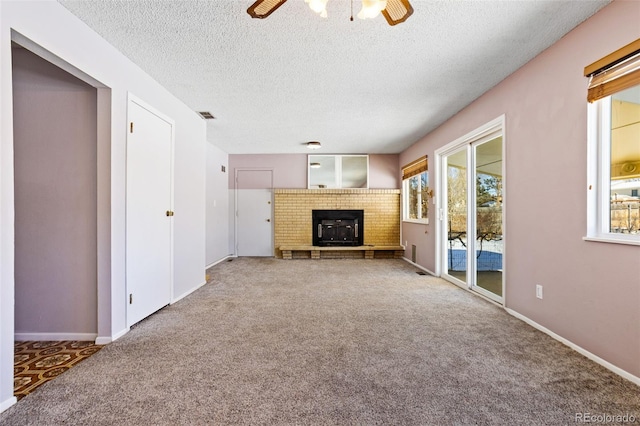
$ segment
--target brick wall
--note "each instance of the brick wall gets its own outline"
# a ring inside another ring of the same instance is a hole
[[[277,257],[282,257],[279,247],[283,245],[312,245],[312,209],[331,209],[364,210],[364,245],[400,245],[400,189],[328,189],[324,190],[292,189],[275,189],[274,193],[275,251]]]

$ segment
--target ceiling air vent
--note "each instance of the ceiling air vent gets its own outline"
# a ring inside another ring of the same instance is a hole
[[[203,118],[208,120],[211,119],[215,119],[215,118],[210,112],[206,111],[198,111],[198,114]]]

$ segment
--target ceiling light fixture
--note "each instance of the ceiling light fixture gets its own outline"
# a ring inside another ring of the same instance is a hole
[[[307,3],[311,9],[313,11],[317,13],[323,18],[327,18],[326,3],[327,5],[328,0],[305,0],[305,3]]]
[[[321,143],[317,141],[309,141],[311,142],[307,142],[307,148],[315,150],[321,148]]]
[[[362,8],[357,16],[361,19],[369,19],[377,17],[381,12],[390,26],[396,25],[406,20],[414,12],[409,0],[362,0]],[[247,10],[248,14],[254,18],[263,19],[267,17],[288,0],[257,0]],[[311,9],[325,19],[327,15],[326,7],[329,0],[305,0]]]
[[[387,4],[387,0],[362,0],[362,8],[357,17],[360,19],[371,19],[375,18],[386,8]]]
[[[310,162],[310,167],[315,169],[320,168],[321,168],[321,164],[317,162],[312,162],[311,164]]]

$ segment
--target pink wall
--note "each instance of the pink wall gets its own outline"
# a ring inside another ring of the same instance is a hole
[[[15,333],[66,333],[97,334],[97,240],[97,186],[96,139],[97,95],[95,89],[25,49],[15,48],[13,57],[15,192]]]
[[[635,246],[583,241],[586,231],[586,211],[587,115],[585,66],[640,37],[640,1],[619,1],[610,4],[461,112],[400,155],[401,165],[424,153],[433,159],[435,150],[503,114],[506,118],[505,144],[506,174],[506,192],[505,203],[506,227],[505,244],[506,306],[636,377],[640,377],[640,248]],[[403,224],[403,239],[418,246],[418,263],[435,271],[435,209],[430,209],[430,225],[425,225]],[[535,284],[544,285],[544,300],[535,298]]]
[[[400,189],[399,159],[399,155],[395,154],[373,154],[369,156],[369,170],[370,168],[369,185],[370,189]]]
[[[235,180],[235,170],[240,168],[273,169],[273,184],[275,188],[306,188],[307,171],[306,167],[307,161],[307,155],[303,154],[231,154],[229,157],[229,189],[235,189],[234,178]]]
[[[229,189],[235,189],[234,180],[236,168],[265,168],[273,170],[274,188],[301,189],[307,188],[307,154],[231,154],[229,158]],[[399,170],[398,155],[394,154],[369,155],[370,182],[369,189],[399,189]]]

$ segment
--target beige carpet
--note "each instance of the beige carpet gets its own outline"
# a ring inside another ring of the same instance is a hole
[[[1,425],[95,425],[255,424],[364,425],[383,424],[406,425],[517,425],[550,425],[573,424],[577,413],[631,415],[640,420],[640,388],[599,366],[478,297],[434,277],[418,275],[413,267],[401,260],[287,260],[244,258],[222,263],[208,271],[212,281],[192,295],[146,319],[126,335],[61,376],[43,386],[0,415]]]

